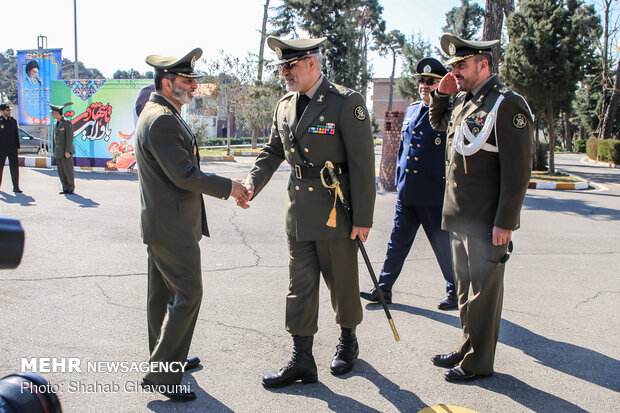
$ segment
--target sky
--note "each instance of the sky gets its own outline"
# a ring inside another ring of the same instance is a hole
[[[117,69],[128,70],[132,68],[141,72],[152,70],[143,60],[148,55],[183,56],[195,47],[203,48],[205,60],[216,59],[220,49],[233,56],[244,57],[250,52],[258,53],[263,12],[265,0],[187,0],[181,3],[158,0],[106,0],[102,1],[86,0],[75,0],[77,5],[77,18],[78,60],[84,63],[86,67],[99,69],[109,79]],[[25,1],[3,0],[1,25],[3,34],[0,38],[0,51],[37,49],[37,35],[47,36],[47,48],[62,48],[62,56],[73,61],[75,56],[74,37],[74,0],[29,0]],[[441,28],[445,23],[445,13],[452,8],[461,4],[461,0],[380,0],[388,31],[398,29],[409,37],[414,33],[421,32],[424,38],[438,48]],[[391,70],[391,59],[372,54],[374,77],[389,77]],[[265,58],[269,59],[276,56],[266,47]],[[282,0],[270,0],[270,6],[280,5]],[[483,8],[485,0],[476,0]]]

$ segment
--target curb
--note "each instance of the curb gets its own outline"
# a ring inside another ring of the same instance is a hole
[[[219,156],[209,155],[202,155],[204,156],[200,156],[200,161],[225,161],[234,162],[234,156],[232,155],[223,155]]]
[[[557,190],[583,190],[589,188],[589,183],[590,182],[586,181],[567,183],[547,182],[535,181],[531,181],[528,185],[528,189],[534,189]]]
[[[590,157],[586,157],[583,159],[587,159],[588,162],[592,164],[605,166],[611,168],[620,169],[620,165],[612,164],[614,163],[609,163],[601,161],[597,161],[589,158]]]

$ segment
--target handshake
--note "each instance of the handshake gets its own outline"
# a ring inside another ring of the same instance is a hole
[[[243,209],[247,209],[251,206],[247,204],[252,198],[254,194],[254,186],[247,178],[244,184],[242,180],[232,180],[232,189],[231,196],[235,198],[238,206]]]

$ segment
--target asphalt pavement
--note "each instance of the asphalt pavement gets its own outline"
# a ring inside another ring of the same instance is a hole
[[[236,207],[234,201],[205,197],[211,237],[201,240],[204,298],[190,353],[202,358],[202,368],[185,374],[184,379],[198,395],[197,401],[182,404],[139,390],[140,371],[115,370],[115,363],[131,364],[148,360],[146,317],[146,248],[140,240],[138,174],[76,172],[76,195],[59,195],[60,183],[54,169],[20,168],[22,194],[12,194],[8,166],[0,190],[0,215],[19,218],[27,236],[22,264],[15,270],[0,270],[0,376],[22,371],[23,365],[51,358],[66,368],[41,374],[57,387],[64,412],[291,412],[416,412],[423,407],[444,404],[466,407],[481,412],[617,412],[620,399],[619,249],[620,241],[620,170],[587,164],[582,155],[556,155],[556,167],[590,180],[593,189],[569,191],[529,190],[522,213],[522,228],[514,234],[515,248],[506,268],[503,317],[493,377],[465,384],[451,384],[442,379],[444,370],[431,364],[431,355],[454,350],[461,336],[457,311],[440,311],[435,307],[445,293],[443,279],[425,234],[420,231],[394,290],[391,312],[402,341],[395,342],[380,305],[365,305],[364,321],[358,328],[361,356],[352,372],[340,377],[331,376],[328,368],[339,337],[326,288],[322,282],[319,327],[314,349],[319,371],[319,383],[267,390],[261,386],[261,376],[280,369],[290,358],[292,341],[284,329],[285,294],[289,283],[283,212],[289,168],[283,165],[247,211]],[[378,193],[374,226],[366,245],[376,273],[380,271],[392,225],[396,194]],[[238,157],[236,162],[203,162],[203,170],[243,179],[253,159]],[[372,287],[360,257],[361,289]],[[82,371],[69,371],[68,363],[78,359]]]

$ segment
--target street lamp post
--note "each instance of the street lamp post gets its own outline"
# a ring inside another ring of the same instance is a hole
[[[76,4],[76,0],[74,0],[74,32],[75,50],[75,54],[74,71],[75,79],[79,79],[78,66],[78,56],[77,35],[77,17]]]

